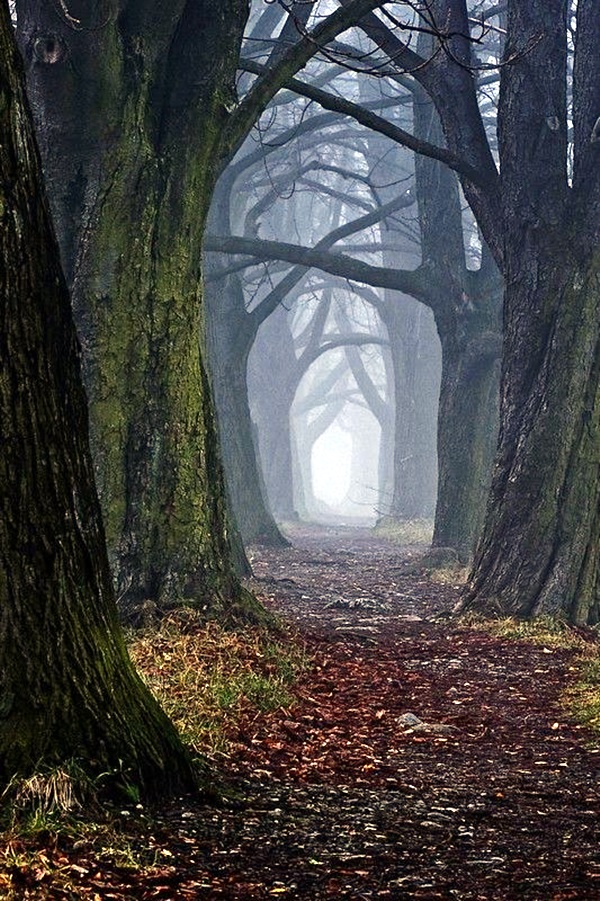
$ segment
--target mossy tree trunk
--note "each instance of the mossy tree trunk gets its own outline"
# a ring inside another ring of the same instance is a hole
[[[600,58],[597,51],[600,8],[594,0],[581,0],[573,11],[565,0],[508,0],[498,119],[500,174],[496,173],[477,103],[471,71],[472,47],[468,39],[468,15],[465,0],[432,0],[431,12],[453,36],[422,78],[435,100],[450,149],[478,171],[476,180],[463,176],[464,191],[505,278],[504,345],[500,399],[500,436],[483,534],[477,550],[465,607],[528,618],[548,612],[578,623],[596,623],[600,618],[600,346],[600,227],[598,217],[600,198]],[[572,84],[568,78],[568,46],[576,33]]]
[[[498,429],[499,357],[501,343],[496,327],[486,330],[485,323],[474,319],[472,335],[461,335],[461,345],[457,346],[455,333],[441,331],[443,348],[441,385],[438,416],[440,425],[438,432],[439,478],[433,541],[433,547],[454,547],[463,562],[470,562],[482,528],[490,482]],[[498,295],[497,286],[492,286],[488,300]]]
[[[130,663],[118,621],[88,443],[86,403],[68,294],[40,178],[40,165],[24,95],[24,78],[6,4],[0,4],[0,383],[0,682],[0,780],[4,785],[14,774],[29,775],[39,769],[75,760],[89,772],[132,784],[151,794],[190,789],[195,782],[191,765],[174,729],[141,682]]]
[[[217,611],[242,597],[230,560],[222,476],[211,397],[200,350],[204,326],[200,264],[203,228],[218,171],[221,131],[235,97],[233,81],[247,9],[246,0],[228,0],[220,4],[175,2],[159,8],[152,0],[107,4],[92,21],[86,3],[69,4],[69,19],[52,4],[44,6],[24,0],[19,6],[20,36],[28,67],[29,90],[35,107],[65,263],[71,277],[75,314],[84,350],[85,375],[91,406],[91,438],[110,554],[124,611],[134,611],[147,599],[163,607],[184,599]]]

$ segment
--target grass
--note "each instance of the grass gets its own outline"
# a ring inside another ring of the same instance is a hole
[[[375,534],[400,545],[430,545],[433,535],[433,521],[428,519],[400,520],[390,516],[382,516],[374,527]]]
[[[561,697],[561,703],[566,712],[579,723],[589,728],[595,734],[594,745],[600,740],[600,645],[583,631],[574,628],[562,620],[544,616],[528,621],[522,621],[512,618],[506,618],[491,620],[472,614],[468,614],[460,619],[464,624],[474,628],[482,629],[502,639],[525,641],[551,649],[565,649],[573,651],[573,666],[576,671],[574,683],[565,690]]]
[[[563,696],[563,701],[566,707],[579,723],[588,727],[600,738],[600,654],[597,649],[594,654],[582,655],[579,661],[580,670],[578,679],[574,686],[566,690]]]
[[[291,687],[296,676],[305,664],[304,650],[289,637],[273,637],[273,633],[260,627],[246,627],[243,632],[226,630],[214,622],[205,623],[194,610],[179,610],[167,616],[158,628],[134,638],[130,646],[130,653],[138,669],[157,698],[195,754],[211,758],[226,753],[240,715],[249,709],[263,712],[289,707],[293,702]]]
[[[434,569],[429,572],[429,578],[434,582],[441,584],[450,585],[458,587],[467,583],[470,570],[470,567],[458,564],[455,566],[445,566],[440,568]]]
[[[546,616],[541,616],[531,620],[520,620],[510,617],[494,619],[489,619],[473,613],[469,613],[461,617],[461,622],[470,627],[482,629],[500,638],[508,640],[521,640],[548,647],[579,650],[589,645],[573,627],[561,620]]]
[[[15,820],[12,825],[1,833],[0,850],[0,897],[5,901],[27,898],[34,899],[91,897],[88,893],[82,894],[80,890],[80,877],[100,869],[105,861],[108,865],[108,874],[112,874],[114,868],[134,874],[150,871],[163,863],[160,849],[150,845],[147,833],[152,831],[152,819],[132,816],[124,823],[117,809],[106,806],[89,811],[42,813],[35,811],[29,817]],[[92,897],[105,897],[99,894]]]

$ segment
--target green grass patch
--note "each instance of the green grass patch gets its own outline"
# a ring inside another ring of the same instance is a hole
[[[273,633],[259,627],[246,627],[243,632],[227,630],[214,622],[205,622],[194,610],[179,610],[166,617],[158,628],[134,637],[130,645],[130,653],[139,671],[194,753],[209,758],[226,753],[237,722],[249,710],[266,712],[289,707],[293,703],[292,684],[306,662],[304,649],[295,642],[292,636],[280,635],[274,638]]]

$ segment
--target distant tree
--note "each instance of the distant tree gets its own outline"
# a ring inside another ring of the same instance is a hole
[[[88,443],[86,401],[81,379],[79,347],[75,335],[68,294],[40,177],[40,165],[25,97],[21,60],[13,36],[7,5],[0,3],[0,420],[0,781],[4,786],[14,774],[31,775],[34,771],[74,760],[91,774],[154,794],[188,790],[195,784],[192,767],[175,731],[132,668],[118,621]]]
[[[302,500],[304,488],[308,489],[308,507],[312,496],[309,482],[306,486],[302,483],[301,470],[296,464],[296,456],[305,457],[305,447],[295,449],[291,418],[293,405],[299,386],[309,369],[325,355],[335,350],[383,343],[384,339],[366,329],[340,332],[332,331],[329,324],[332,296],[331,286],[326,285],[316,294],[321,296],[310,305],[310,312],[304,316],[300,332],[292,326],[290,313],[283,307],[278,307],[268,319],[259,333],[251,358],[249,376],[253,399],[253,413],[256,423],[265,480],[273,508],[283,521],[296,519],[299,512],[306,512],[305,504],[301,504],[302,511],[298,511],[298,499]],[[301,304],[302,309],[305,313],[309,304]]]

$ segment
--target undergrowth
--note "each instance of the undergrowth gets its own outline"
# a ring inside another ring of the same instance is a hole
[[[500,638],[508,640],[522,640],[551,649],[566,649],[574,652],[573,662],[576,672],[573,684],[565,689],[561,698],[562,705],[566,712],[581,724],[587,726],[596,736],[594,743],[600,740],[600,647],[596,630],[579,629],[562,620],[544,616],[523,622],[513,618],[489,619],[473,614],[468,614],[460,618],[463,623],[474,628],[483,629]]]
[[[228,630],[213,622],[206,623],[196,611],[182,608],[169,614],[157,627],[130,636],[130,654],[139,671],[196,756],[212,762],[218,779],[218,758],[227,755],[242,716],[293,705],[293,681],[306,664],[306,653],[291,635],[261,627],[246,626],[243,632]],[[121,807],[97,799],[102,796],[102,779],[91,780],[75,761],[59,768],[46,770],[26,779],[14,778],[0,798],[0,898],[10,901],[24,897],[46,899],[49,884],[64,897],[80,897],[76,890],[79,864],[88,867],[86,855],[124,870],[147,870],[166,864],[161,856],[169,852],[148,846],[147,833],[152,831],[152,815],[133,797],[123,799]],[[77,865],[67,858],[63,849],[71,848],[80,857]]]
[[[246,627],[243,632],[226,630],[215,622],[206,623],[194,610],[180,610],[168,615],[158,628],[136,636],[129,647],[132,659],[161,705],[173,721],[194,753],[211,758],[218,754],[225,754],[241,712],[251,707],[262,712],[290,706],[293,701],[291,686],[297,674],[305,664],[304,650],[288,638],[274,637],[272,632],[258,627]]]
[[[430,545],[433,535],[433,521],[428,519],[402,520],[389,516],[382,516],[373,529],[376,535],[400,545]]]

